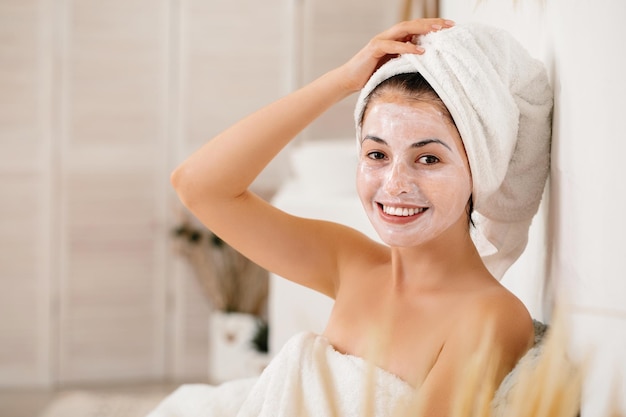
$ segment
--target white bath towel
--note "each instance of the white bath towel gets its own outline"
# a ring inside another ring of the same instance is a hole
[[[552,92],[545,69],[541,62],[535,59],[507,32],[493,27],[476,24],[460,24],[454,27],[419,37],[418,42],[426,49],[423,55],[403,55],[386,63],[371,78],[360,94],[355,111],[358,141],[360,137],[360,123],[367,95],[381,82],[397,74],[419,72],[431,85],[450,111],[465,145],[473,180],[474,224],[473,239],[489,271],[499,279],[526,247],[529,226],[538,209],[549,170],[552,103]]]
[[[343,417],[362,416],[385,417],[414,415],[415,400],[420,392],[398,377],[382,369],[372,366],[362,359],[355,356],[342,354],[336,351],[324,337],[306,332],[295,335],[289,340],[259,377],[236,380],[216,386],[201,384],[191,384],[183,385],[165,399],[147,417],[325,417]],[[546,326],[535,321],[535,344],[507,376],[495,395],[492,404],[493,415],[506,416],[510,391],[516,385],[521,364],[531,364],[538,361],[542,351]]]
[[[364,407],[370,407],[376,417],[392,416],[395,409],[405,404],[415,392],[411,386],[394,375],[376,367],[372,367],[363,359],[337,352],[324,337],[309,333],[300,333],[290,339],[259,377],[229,382],[218,386],[200,385],[183,385],[161,403],[148,417],[258,417],[305,417],[364,416]],[[373,385],[368,387],[366,383],[372,375]]]

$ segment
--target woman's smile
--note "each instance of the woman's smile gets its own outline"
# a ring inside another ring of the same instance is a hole
[[[403,224],[415,221],[423,215],[428,208],[426,207],[399,206],[389,205],[385,205],[381,203],[377,203],[379,208],[379,214],[384,221],[395,224]]]

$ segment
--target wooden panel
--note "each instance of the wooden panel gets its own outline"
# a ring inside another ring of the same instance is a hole
[[[153,173],[148,170],[129,170],[126,166],[108,169],[77,170],[66,174],[66,205],[64,228],[65,237],[61,329],[61,358],[60,381],[116,379],[155,377],[162,371],[160,345],[163,341],[164,325],[160,311],[162,297],[157,258],[164,255],[158,252],[156,243],[163,238],[161,229],[155,226],[155,211],[157,192]]]
[[[192,143],[190,150],[194,148],[249,113],[277,98],[282,92],[285,69],[286,51],[283,42],[285,27],[284,0],[274,0],[259,2],[251,0],[190,0],[183,3],[182,18],[182,75],[184,120],[183,131]]]
[[[44,252],[47,234],[44,213],[46,195],[44,185],[45,166],[42,162],[43,141],[41,119],[42,100],[40,83],[42,67],[40,36],[40,3],[34,0],[5,0],[0,3],[0,229],[0,386],[42,385],[48,378],[47,352],[49,345],[47,338],[46,263]]]
[[[168,47],[168,2],[148,0],[78,1],[68,3],[65,73],[67,110],[65,122],[68,132],[62,143],[62,199],[63,215],[59,379],[62,383],[160,378],[164,376],[165,308],[164,266],[169,253],[165,244],[167,232],[162,223],[164,190],[168,186],[165,168],[165,148]]]
[[[73,146],[98,145],[117,145],[128,146],[154,143],[159,137],[159,121],[163,90],[162,80],[164,50],[167,46],[165,28],[165,0],[155,2],[150,0],[109,0],[104,2],[96,0],[78,0],[70,2],[69,27],[69,110],[72,114],[69,119],[70,141]]]
[[[0,333],[0,385],[25,385],[41,383],[44,364],[40,363],[40,349],[48,346],[45,340],[40,339],[41,326],[45,325],[41,320],[40,309],[45,306],[40,305],[40,283],[42,257],[41,252],[41,219],[40,176],[36,174],[8,174],[0,175],[0,250]]]
[[[176,280],[176,311],[174,319],[175,326],[175,344],[172,357],[173,361],[171,373],[172,380],[183,382],[207,382],[208,372],[209,315],[211,311],[211,307],[188,264],[181,261],[177,270],[179,275]]]
[[[38,7],[37,1],[5,0],[0,3],[0,92],[0,142],[1,146],[17,145],[20,153],[30,150],[28,147],[37,145],[40,138],[39,132],[40,126],[36,121],[39,115],[39,97],[38,93],[40,64],[39,46]],[[0,157],[2,162],[6,163],[14,158],[15,154],[1,152]]]

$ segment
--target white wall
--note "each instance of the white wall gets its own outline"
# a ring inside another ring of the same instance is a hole
[[[539,309],[554,297],[568,305],[572,334],[572,352],[578,356],[592,351],[593,358],[585,386],[583,416],[605,416],[612,390],[611,383],[616,381],[616,397],[621,400],[622,409],[626,409],[626,275],[623,266],[626,230],[624,212],[626,208],[626,165],[623,161],[626,150],[623,113],[626,108],[626,56],[623,41],[626,37],[626,29],[622,23],[626,13],[626,3],[616,0],[529,0],[507,1],[485,0],[478,2],[463,0],[442,0],[441,15],[461,22],[475,20],[509,29],[536,56],[546,63],[555,91],[554,129],[549,201],[544,201],[542,216],[534,226],[530,251],[506,279],[507,284],[521,293]],[[546,278],[549,291],[538,297],[543,291],[541,284],[543,250],[547,259]]]

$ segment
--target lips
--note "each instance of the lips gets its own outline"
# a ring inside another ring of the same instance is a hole
[[[428,209],[427,207],[413,207],[391,206],[378,203],[380,208],[381,208],[382,212],[389,216],[400,217],[409,217],[417,215],[422,213]]]

